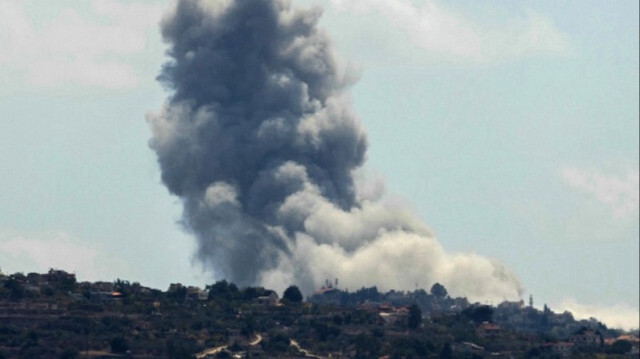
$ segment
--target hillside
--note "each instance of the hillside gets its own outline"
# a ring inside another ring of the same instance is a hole
[[[430,294],[424,291],[379,293],[376,288],[363,288],[353,293],[327,288],[303,302],[295,295],[296,287],[281,300],[274,291],[257,287],[240,288],[222,280],[203,289],[173,283],[165,292],[120,279],[113,282],[77,282],[74,275],[57,269],[44,273],[0,275],[0,358],[113,358],[120,357],[143,358],[291,358],[295,357],[348,358],[482,358],[621,357],[638,356],[637,332],[633,335],[610,329],[595,320],[577,321],[568,313],[557,314],[548,309],[541,311],[520,303],[505,302],[495,307],[469,303],[465,298],[449,298],[444,287],[433,287]]]

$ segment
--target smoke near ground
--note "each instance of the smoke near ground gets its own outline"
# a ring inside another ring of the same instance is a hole
[[[328,279],[339,278],[341,287],[354,289],[375,285],[382,289],[414,289],[416,285],[427,288],[437,281],[445,285],[451,294],[481,299],[514,299],[520,295],[519,280],[503,265],[479,255],[446,253],[427,226],[406,208],[388,203],[378,192],[367,190],[366,181],[355,181],[356,174],[365,161],[367,141],[361,122],[353,111],[346,91],[354,79],[335,59],[329,38],[317,26],[321,11],[317,9],[295,9],[285,0],[198,1],[181,0],[163,19],[161,27],[170,60],[163,68],[159,79],[172,94],[162,109],[147,116],[153,134],[149,145],[157,154],[164,184],[184,205],[183,224],[198,240],[197,258],[218,278],[226,278],[241,285],[260,284],[278,290],[295,283],[308,293]]]

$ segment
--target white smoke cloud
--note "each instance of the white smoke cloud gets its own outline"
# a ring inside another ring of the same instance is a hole
[[[638,329],[640,321],[640,313],[638,307],[633,307],[626,304],[606,305],[589,304],[581,303],[575,299],[571,298],[567,298],[554,307],[560,308],[561,312],[565,310],[571,312],[576,319],[587,319],[594,318],[602,322],[610,328],[620,328],[626,330]]]
[[[313,283],[298,283],[309,293],[327,279],[337,277],[345,288],[357,289],[363,286],[377,286],[382,290],[414,290],[417,284],[420,288],[427,288],[436,282],[441,282],[453,296],[466,296],[472,300],[497,301],[519,299],[521,294],[520,283],[516,275],[496,261],[473,253],[447,253],[427,226],[408,209],[380,201],[363,201],[360,206],[346,210],[340,209],[321,195],[319,189],[309,182],[303,167],[290,164],[285,164],[286,172],[292,173],[305,182],[302,190],[289,196],[280,207],[278,213],[284,223],[292,218],[303,223],[303,229],[288,239],[284,230],[274,227],[290,245],[291,254],[281,256],[278,267],[262,274],[261,281],[264,286],[281,290],[288,284],[301,277],[298,273],[305,273]]]
[[[115,256],[108,254],[106,250],[100,246],[93,246],[65,232],[42,231],[38,232],[22,232],[8,229],[0,228],[0,261],[3,265],[3,272],[22,271],[24,267],[37,272],[43,273],[52,268],[78,273],[82,276],[80,280],[111,280],[126,272],[130,273],[130,269],[126,263]]]
[[[262,273],[262,284],[268,287],[283,290],[285,285],[295,281],[294,273],[301,271],[310,274],[317,287],[327,279],[340,278],[341,288],[356,290],[363,286],[376,286],[381,290],[413,290],[417,287],[427,288],[437,281],[443,284],[452,296],[465,296],[473,301],[491,301],[514,300],[520,298],[519,281],[516,276],[498,263],[480,255],[463,253],[453,254],[446,253],[440,244],[435,238],[402,231],[381,231],[375,239],[351,252],[347,251],[337,243],[319,243],[307,234],[299,233],[296,237],[292,255],[283,257],[277,268]],[[308,284],[303,287],[309,294],[312,289]]]
[[[559,172],[560,179],[566,184],[568,196],[572,198],[572,207],[561,222],[556,222],[565,233],[563,238],[579,241],[591,240],[604,241],[638,240],[639,224],[638,220],[639,208],[639,177],[637,169],[628,169],[624,171],[608,171],[592,169],[581,169],[573,167],[566,167]]]
[[[236,190],[230,184],[223,182],[216,182],[207,188],[205,195],[205,201],[207,205],[214,207],[218,206],[222,204],[230,204],[238,207],[237,195]]]
[[[561,176],[568,184],[576,189],[586,193],[593,197],[596,201],[609,208],[614,217],[625,218],[632,216],[637,217],[640,201],[640,175],[638,170],[628,170],[626,175],[620,176],[612,175],[592,170],[587,170],[570,167],[561,170]]]
[[[38,14],[38,8],[43,3],[36,1],[22,1],[0,0],[0,64],[13,76],[18,75],[32,85],[49,87],[67,84],[113,88],[129,88],[137,85],[140,81],[134,62],[136,56],[146,51],[163,8],[160,4],[137,2],[124,2],[112,0],[92,0],[84,10],[72,8],[64,1],[47,3],[49,10],[46,15]]]
[[[466,14],[433,0],[416,1],[406,0],[331,0],[330,3],[338,10],[352,14],[375,14],[388,24],[380,24],[379,29],[389,25],[403,30],[414,45],[433,53],[476,62],[491,62],[524,57],[539,54],[547,54],[557,56],[566,56],[572,51],[567,36],[558,29],[550,18],[533,11],[529,11],[519,17],[501,20],[496,16],[490,24],[476,20],[470,14]],[[378,31],[378,36],[385,36],[384,31]]]

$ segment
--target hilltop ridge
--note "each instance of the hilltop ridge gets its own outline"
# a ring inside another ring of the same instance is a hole
[[[569,312],[555,313],[546,307],[542,311],[520,302],[504,302],[496,306],[469,303],[466,298],[451,298],[442,285],[435,284],[428,293],[422,289],[411,292],[390,291],[382,294],[375,288],[362,288],[354,292],[325,287],[304,301],[296,286],[289,287],[281,299],[275,291],[259,287],[240,288],[223,280],[202,288],[173,283],[165,292],[120,279],[110,282],[77,282],[74,274],[52,269],[47,273],[0,275],[0,358],[113,358],[120,357],[143,358],[291,358],[295,357],[338,358],[479,358],[638,357],[638,334],[609,328],[595,319],[577,321]]]

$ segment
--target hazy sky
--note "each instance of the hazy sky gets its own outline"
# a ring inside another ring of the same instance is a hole
[[[639,302],[638,154],[639,150],[638,1],[547,1],[515,3],[413,0],[311,0],[292,2],[303,6],[318,5],[325,9],[321,24],[332,38],[346,69],[361,78],[351,90],[353,104],[369,136],[367,176],[385,182],[390,197],[413,208],[450,252],[472,252],[497,259],[516,272],[525,288],[524,300],[532,293],[536,307],[546,303],[554,310],[570,309],[580,315],[596,315],[612,325],[637,326]],[[86,1],[0,0],[0,217],[0,267],[4,273],[40,271],[53,267],[74,271],[81,280],[122,278],[165,289],[171,281],[202,285],[214,281],[193,259],[194,240],[179,228],[181,205],[161,184],[155,156],[147,145],[151,135],[144,113],[161,108],[167,95],[155,80],[165,56],[157,26],[168,1]]]

